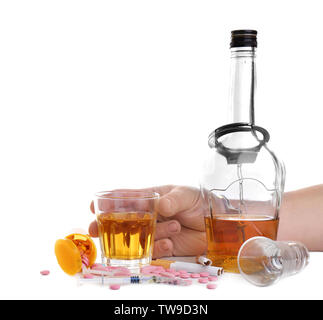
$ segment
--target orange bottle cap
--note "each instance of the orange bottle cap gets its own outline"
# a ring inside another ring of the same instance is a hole
[[[64,239],[60,239],[56,241],[55,246],[55,253],[58,263],[64,272],[70,275],[74,275],[82,270],[82,255],[84,254],[89,258],[89,267],[95,262],[97,254],[96,246],[90,236],[77,233],[68,236]]]
[[[73,242],[73,241],[68,239],[62,240],[64,239],[60,239],[56,241],[55,246],[55,253],[58,263],[64,272],[65,272],[70,275],[74,275],[82,270],[82,262],[81,255],[77,247]]]

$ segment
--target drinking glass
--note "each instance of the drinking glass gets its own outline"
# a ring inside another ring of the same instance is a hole
[[[123,266],[134,269],[150,264],[151,261],[156,223],[158,194],[154,192],[119,190],[115,191],[106,191],[97,193],[94,200],[94,205],[98,226],[102,257],[102,262],[111,266]]]

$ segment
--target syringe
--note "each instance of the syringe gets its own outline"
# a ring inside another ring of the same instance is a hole
[[[158,276],[151,276],[133,275],[135,276],[123,277],[107,277],[101,276],[103,277],[85,278],[78,278],[78,284],[81,285],[87,283],[106,285],[117,284],[121,285],[128,284],[132,284],[155,283],[159,283],[175,285],[183,286],[187,286],[192,283],[188,280],[171,278]]]

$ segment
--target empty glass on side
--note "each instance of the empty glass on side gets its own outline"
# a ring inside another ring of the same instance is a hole
[[[285,277],[296,274],[305,268],[309,262],[309,253],[306,247],[300,243],[292,241],[274,241],[265,237],[253,237],[244,242],[238,253],[238,267],[242,276],[251,283],[257,286],[268,286],[275,283],[282,278]]]

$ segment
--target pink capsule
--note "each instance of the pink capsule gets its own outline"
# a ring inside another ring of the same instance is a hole
[[[45,276],[50,274],[50,271],[48,270],[42,270],[44,271],[40,271],[40,274]]]
[[[206,288],[207,286],[207,289],[216,289],[217,287],[217,285],[215,284],[209,284],[211,283],[207,284]]]
[[[202,277],[208,277],[209,275],[209,273],[207,272],[201,272],[200,275]]]
[[[90,274],[84,274],[83,277],[85,279],[93,279],[94,277],[94,275]]]
[[[192,273],[191,276],[191,278],[200,278],[200,274],[194,273]]]
[[[112,290],[119,290],[120,289],[120,285],[118,284],[113,284],[108,287]]]
[[[199,281],[197,282],[202,283],[208,283],[208,279],[204,278],[201,278],[197,280]]]
[[[191,278],[190,277],[190,275],[186,274],[182,274],[181,273],[180,278],[185,279]]]

